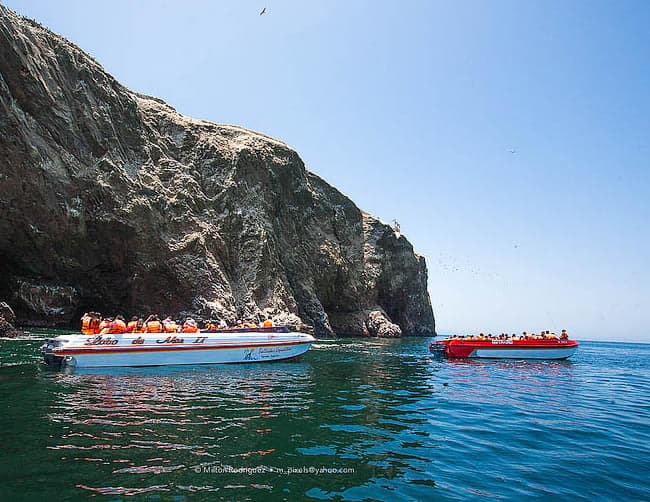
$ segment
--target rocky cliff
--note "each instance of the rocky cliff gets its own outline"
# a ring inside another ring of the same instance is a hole
[[[15,315],[13,311],[9,305],[5,302],[0,302],[0,338],[14,338],[23,334],[22,332],[16,329],[13,325],[15,321]]]
[[[76,323],[83,310],[91,309],[109,313],[157,313],[234,319],[286,313],[313,327],[317,335],[345,334],[370,336],[433,335],[434,319],[427,289],[427,272],[424,258],[415,254],[408,240],[357,207],[354,203],[305,167],[298,154],[281,141],[237,126],[221,125],[185,117],[160,100],[125,89],[89,56],[64,38],[0,6],[0,296],[13,302],[19,323],[48,325]]]

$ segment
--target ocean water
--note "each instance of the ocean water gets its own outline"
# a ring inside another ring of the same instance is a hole
[[[298,362],[242,365],[93,370],[70,373],[50,371],[39,363],[38,347],[44,334],[21,340],[0,340],[0,500],[191,500],[455,500],[480,499],[650,500],[650,345],[585,342],[570,360],[555,362],[437,360],[428,353],[428,339],[322,341]]]

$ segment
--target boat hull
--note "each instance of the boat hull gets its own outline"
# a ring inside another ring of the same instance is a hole
[[[49,341],[42,349],[45,360],[51,366],[67,366],[83,368],[98,367],[183,365],[241,363],[273,361],[297,358],[306,352],[315,340],[311,335],[290,332],[284,333],[258,331],[260,332],[171,334],[121,334],[97,336],[73,335],[58,337]]]
[[[521,359],[550,360],[565,359],[573,355],[577,350],[579,343],[573,340],[559,340],[555,339],[535,340],[481,340],[450,339],[437,342],[431,350],[437,349],[448,357],[495,359]]]

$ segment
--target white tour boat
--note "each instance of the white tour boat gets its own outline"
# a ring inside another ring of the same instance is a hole
[[[283,360],[296,358],[308,351],[315,339],[312,335],[296,332],[290,332],[286,326],[254,329],[230,329],[213,332],[181,333],[133,333],[94,335],[75,334],[63,335],[49,340],[40,348],[45,361],[49,366],[92,367],[143,366],[236,363],[257,362]]]

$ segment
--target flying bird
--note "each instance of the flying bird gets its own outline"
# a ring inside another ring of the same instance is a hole
[[[266,8],[265,6],[259,14],[260,16],[266,13]]]
[[[515,154],[518,152],[514,149],[509,149],[508,151],[510,152],[508,153]]]

